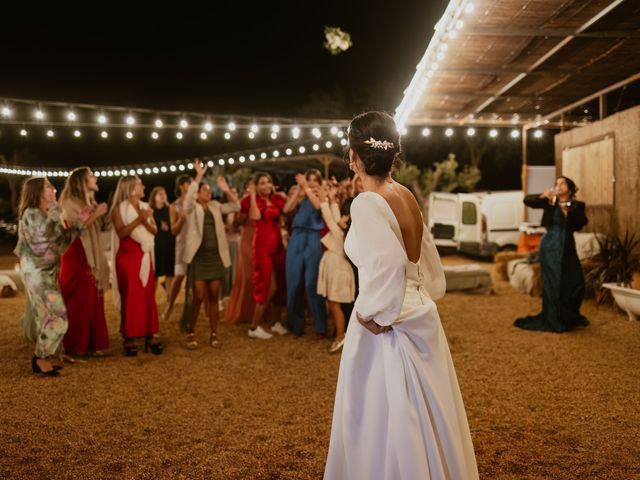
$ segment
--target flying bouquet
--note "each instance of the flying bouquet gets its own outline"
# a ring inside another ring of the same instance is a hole
[[[332,55],[336,55],[342,53],[352,46],[351,38],[349,33],[343,31],[338,27],[330,27],[326,26],[324,31],[326,40],[324,46]]]

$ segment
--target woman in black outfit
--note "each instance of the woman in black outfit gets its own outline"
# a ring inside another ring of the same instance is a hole
[[[556,181],[555,189],[550,189],[539,195],[529,195],[525,197],[524,204],[532,208],[544,208],[542,223],[547,231],[541,240],[540,249],[541,276],[543,292],[542,312],[534,316],[529,316],[517,319],[513,325],[524,329],[563,332],[581,326],[586,326],[589,322],[579,311],[584,295],[584,277],[577,253],[573,233],[582,229],[588,222],[585,212],[585,203],[576,200],[577,187],[571,179],[561,176]]]
[[[151,192],[149,196],[149,203],[153,211],[153,216],[157,226],[157,233],[155,239],[155,264],[154,269],[156,281],[160,277],[164,276],[165,280],[163,286],[168,295],[171,290],[171,283],[174,276],[175,254],[175,235],[172,234],[169,208],[169,204],[166,191],[163,187],[155,187]]]

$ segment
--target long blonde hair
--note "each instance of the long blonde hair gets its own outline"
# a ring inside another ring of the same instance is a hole
[[[60,196],[60,203],[66,200],[77,200],[81,201],[83,205],[95,205],[95,193],[87,190],[86,178],[90,171],[90,167],[78,167],[72,171],[70,175],[66,178],[65,184]]]
[[[132,193],[135,187],[136,181],[140,178],[136,175],[131,176],[120,177],[114,194],[110,211],[110,215],[113,213],[114,209],[118,207],[123,201],[128,200]]]

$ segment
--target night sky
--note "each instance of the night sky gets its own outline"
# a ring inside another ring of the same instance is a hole
[[[201,7],[176,4],[159,15],[151,5],[147,16],[123,10],[97,10],[75,21],[72,12],[33,12],[12,31],[4,31],[0,48],[0,96],[223,114],[336,118],[348,118],[367,109],[383,109],[392,113],[400,101],[433,32],[433,27],[446,8],[447,1],[391,1],[353,2],[264,2],[259,6],[238,2],[236,7],[212,5],[213,13],[204,14]],[[17,151],[21,159],[34,165],[107,165],[170,160],[262,145],[215,142],[205,146],[194,141],[177,144],[169,139],[162,142],[139,141],[129,144],[117,138],[106,143],[84,138],[80,141],[60,138],[50,141],[16,138],[15,127],[0,126],[0,152],[9,160]],[[483,162],[484,177],[480,187],[493,189],[520,188],[520,142],[511,140],[505,129],[494,147],[489,149]],[[461,129],[454,139],[446,139],[441,131],[434,129],[430,139],[423,139],[417,129],[404,139],[407,160],[425,166],[444,159],[451,150],[464,164],[467,155]],[[353,48],[335,57],[323,48],[325,25],[340,27],[352,35]],[[530,163],[552,163],[553,145],[551,134],[533,146]]]

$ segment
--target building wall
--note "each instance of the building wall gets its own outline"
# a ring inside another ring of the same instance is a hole
[[[584,145],[600,140],[608,135],[614,137],[614,201],[612,207],[595,207],[587,204],[587,214],[589,218],[589,224],[584,231],[623,235],[627,231],[634,232],[640,236],[640,105],[636,107],[617,113],[595,123],[555,135],[555,162],[558,175],[562,175],[562,153],[564,149]]]

